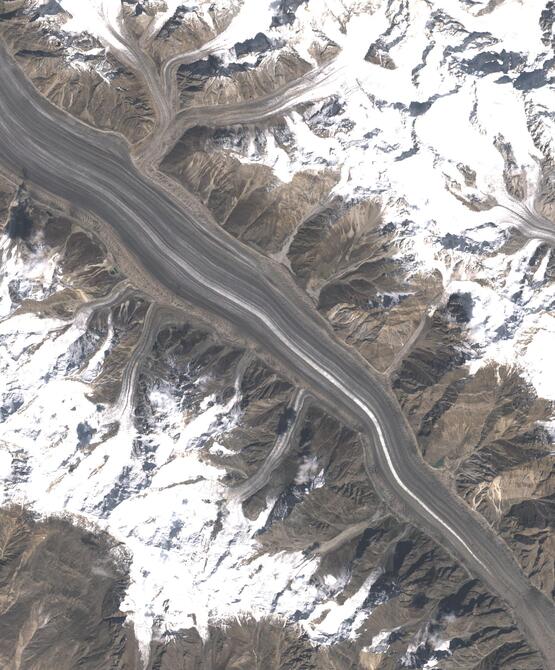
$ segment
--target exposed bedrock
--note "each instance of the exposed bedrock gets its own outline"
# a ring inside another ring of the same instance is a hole
[[[154,126],[154,108],[147,89],[137,73],[121,62],[95,38],[88,34],[76,34],[63,32],[63,24],[44,25],[37,18],[36,10],[27,1],[14,6],[13,13],[0,23],[0,35],[26,74],[40,92],[55,104],[85,122],[98,128],[120,132],[133,143],[143,139]],[[42,7],[43,15],[50,16],[48,12]]]
[[[121,670],[138,667],[139,661],[132,627],[119,607],[128,585],[128,558],[122,548],[110,536],[95,529],[87,530],[60,519],[39,520],[20,508],[0,508],[0,575],[2,634],[0,642],[0,663],[5,668],[24,668],[32,670],[49,667],[71,670],[77,667],[95,670],[108,667]]]

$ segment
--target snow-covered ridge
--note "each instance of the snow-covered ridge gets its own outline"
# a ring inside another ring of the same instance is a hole
[[[206,388],[211,379],[191,378],[191,390],[184,397],[162,378],[145,389],[153,415],[147,432],[140,432],[125,401],[112,406],[91,400],[91,392],[104,356],[117,336],[110,314],[103,337],[88,329],[91,311],[85,302],[73,320],[41,317],[29,309],[16,313],[9,287],[24,276],[30,286],[18,284],[23,296],[40,300],[58,290],[57,254],[47,257],[38,237],[30,253],[25,244],[4,238],[0,293],[4,317],[0,322],[0,372],[3,382],[0,406],[2,437],[0,444],[1,504],[22,503],[42,515],[66,515],[93,528],[102,528],[121,541],[131,557],[131,585],[120,608],[130,616],[146,660],[151,639],[194,626],[205,636],[210,625],[245,613],[256,618],[272,615],[289,619],[300,609],[307,615],[302,624],[312,639],[324,644],[355,635],[368,612],[363,607],[372,580],[340,606],[336,600],[349,582],[331,577],[323,584],[313,577],[320,563],[317,556],[309,558],[300,551],[274,556],[263,555],[254,535],[265,525],[273,503],[252,522],[244,516],[240,500],[230,497],[223,467],[214,466],[204,453],[227,454],[219,441],[241,421],[239,384],[235,383],[235,395],[224,403]],[[124,281],[97,303],[124,305],[129,298]],[[313,462],[302,471],[303,481],[322,486],[322,474]],[[120,406],[126,414],[115,416],[114,408]]]
[[[470,3],[429,3],[419,0],[409,3],[305,3],[298,8],[296,22],[288,28],[287,45],[311,61],[301,47],[325,36],[339,51],[326,71],[325,85],[311,86],[290,101],[284,111],[287,139],[282,128],[268,128],[232,146],[220,147],[243,162],[269,165],[284,183],[301,171],[335,170],[342,175],[332,194],[355,200],[371,198],[382,203],[384,224],[394,224],[404,231],[399,243],[408,274],[441,272],[447,301],[451,292],[468,291],[475,305],[468,332],[475,349],[471,371],[490,361],[519,367],[541,396],[555,401],[555,368],[546,343],[555,339],[555,319],[550,312],[553,304],[552,249],[555,238],[546,219],[542,231],[522,222],[522,212],[535,211],[544,162],[553,163],[552,112],[555,106],[552,35],[545,35],[544,0],[523,3],[515,0],[493,5]],[[506,246],[507,233],[515,224],[526,237],[519,248]],[[530,271],[529,262],[535,252],[541,259],[541,267]]]
[[[332,44],[336,54],[320,86],[300,93],[283,112],[289,136],[287,147],[270,127],[262,140],[224,147],[243,162],[269,165],[284,183],[302,170],[335,170],[341,177],[333,192],[347,200],[373,199],[381,202],[384,224],[400,224],[399,254],[408,274],[441,272],[446,301],[452,293],[470,293],[473,305],[467,329],[473,345],[472,373],[489,361],[518,366],[543,397],[555,400],[555,370],[550,346],[555,340],[553,250],[536,239],[508,246],[511,209],[534,208],[542,161],[554,159],[552,132],[555,95],[549,84],[552,46],[539,20],[546,2],[507,0],[485,13],[489,3],[367,2],[352,0],[311,0],[298,6],[294,21],[270,28],[276,2],[244,0],[229,27],[214,39],[211,48],[224,62],[238,58],[233,45],[261,33],[317,68],[314,45]],[[187,414],[163,384],[151,391],[150,400],[164,417],[149,439],[156,445],[154,474],[147,479],[136,446],[134,428],[109,436],[111,418],[86,397],[113,333],[110,329],[104,341],[93,342],[94,354],[80,378],[66,373],[77,366],[68,356],[82,353],[76,343],[83,334],[82,324],[42,319],[29,314],[4,321],[0,326],[1,366],[7,389],[0,460],[5,477],[5,500],[22,500],[44,514],[67,512],[92,521],[118,537],[132,551],[132,584],[123,607],[131,614],[144,650],[153,636],[194,625],[204,634],[209,623],[241,614],[292,616],[299,608],[311,614],[302,623],[313,640],[324,643],[355,635],[370,580],[340,606],[337,597],[346,584],[340,581],[317,586],[311,580],[318,562],[296,553],[273,558],[257,555],[253,535],[266,522],[264,513],[254,522],[245,518],[237,502],[227,502],[222,470],[199,458],[200,445],[221,438],[241,419],[231,411],[237,399],[221,405],[208,393],[201,401],[199,414]],[[59,0],[68,17],[58,27],[65,35],[91,34],[99,43],[84,55],[100,56],[104,49],[127,52],[119,0]],[[1,290],[3,314],[10,311],[9,284],[25,275],[28,294],[38,298],[55,287],[55,260],[39,257],[25,266],[14,252],[9,258]],[[150,30],[163,25],[181,2],[148,3],[156,16]],[[92,430],[105,440],[89,453],[76,446]],[[110,510],[102,504],[123,481],[129,490]],[[298,472],[299,481],[318,473],[315,464],[305,463]],[[82,58],[67,46],[69,61],[77,67],[84,67]],[[197,2],[198,10],[206,13],[209,2]]]

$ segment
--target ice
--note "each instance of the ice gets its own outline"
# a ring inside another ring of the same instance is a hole
[[[332,600],[320,603],[313,611],[307,625],[311,638],[319,642],[325,642],[331,639],[338,641],[344,638],[356,639],[356,632],[368,616],[368,612],[362,608],[372,585],[380,575],[380,571],[373,571],[366,579],[357,592],[340,604]]]
[[[122,10],[121,3],[113,0],[59,0],[60,6],[72,17],[63,24],[63,31],[71,33],[89,33],[98,39],[105,45],[124,51],[128,50],[122,37]]]
[[[389,647],[388,642],[391,635],[396,629],[392,630],[384,630],[373,636],[372,640],[370,645],[363,650],[367,651],[381,653],[385,653]]]

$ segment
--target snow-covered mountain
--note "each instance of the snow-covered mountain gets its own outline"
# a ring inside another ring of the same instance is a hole
[[[506,540],[533,584],[550,594],[554,584],[548,511],[553,489],[555,290],[553,182],[555,121],[553,3],[545,0],[434,1],[430,0],[6,0],[0,23],[2,40],[41,93],[84,123],[123,135],[138,166],[166,187],[193,199],[232,235],[286,267],[345,343],[356,348],[394,389],[428,463]],[[360,441],[255,350],[201,312],[183,310],[156,293],[98,224],[65,203],[50,201],[14,175],[3,175],[0,186],[5,229],[0,268],[0,459],[4,507],[17,504],[38,516],[21,521],[27,537],[49,533],[49,520],[62,517],[78,528],[112,539],[101,560],[110,574],[127,574],[109,614],[132,628],[126,644],[141,649],[135,660],[114,650],[110,667],[189,668],[411,668],[541,667],[502,605],[431,540],[389,511],[365,473]],[[0,653],[7,667],[44,667],[31,646],[39,633],[19,636],[38,616],[30,610]],[[9,584],[25,579],[25,547],[10,558]],[[18,653],[29,665],[14,665]]]

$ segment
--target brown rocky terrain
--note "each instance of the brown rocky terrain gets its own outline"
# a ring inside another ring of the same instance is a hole
[[[20,0],[4,0],[0,5],[0,36],[17,61],[40,92],[57,105],[86,123],[102,129],[119,132],[133,143],[143,139],[153,127],[154,115],[152,103],[143,83],[131,69],[105,50],[100,42],[90,35],[68,35],[58,28],[47,29],[37,17],[37,9]]]
[[[368,201],[349,206],[329,195],[333,182],[323,174],[310,176],[312,189],[299,191],[296,186],[306,173],[298,173],[288,185],[278,182],[267,167],[242,164],[226,152],[226,146],[240,152],[244,138],[257,137],[263,129],[192,129],[187,132],[162,164],[165,171],[201,197],[221,225],[242,240],[286,263],[340,336],[366,356],[375,367],[390,374],[392,383],[417,436],[425,459],[451,479],[453,487],[505,537],[534,584],[553,595],[553,564],[548,558],[553,549],[552,515],[548,510],[554,493],[549,435],[537,425],[552,416],[552,405],[538,398],[517,371],[491,366],[471,376],[466,365],[470,352],[466,343],[465,326],[471,306],[464,295],[453,295],[440,307],[442,287],[440,276],[407,275],[406,260],[398,258],[403,232],[380,223],[379,204]],[[518,248],[519,234],[515,232],[500,251]],[[291,202],[283,216],[281,195],[287,193]],[[262,127],[276,135],[279,119]],[[542,257],[539,253],[534,261],[536,268]],[[525,483],[519,481],[526,471]]]
[[[461,496],[485,517],[511,545],[517,558],[533,582],[548,594],[554,596],[554,566],[549,557],[553,550],[553,517],[548,509],[554,493],[552,439],[541,423],[553,416],[552,404],[540,398],[518,370],[492,364],[482,368],[471,377],[466,366],[470,350],[464,346],[464,327],[471,305],[463,294],[453,294],[445,306],[435,312],[392,377],[393,386],[416,433],[424,457],[430,465],[445,473]],[[519,243],[519,234],[509,244]]]
[[[407,272],[407,260],[399,254],[404,231],[381,225],[379,214],[380,202],[365,201],[348,206],[329,194],[333,186],[324,172],[311,176],[312,190],[300,195],[295,185],[306,173],[298,172],[289,184],[278,183],[268,168],[251,163],[243,164],[229,154],[249,153],[248,142],[263,142],[262,135],[274,136],[280,149],[288,151],[287,134],[280,119],[269,119],[264,125],[210,129],[190,128],[163,162],[162,168],[204,201],[219,223],[235,236],[286,263],[343,339],[363,353],[376,368],[392,375],[392,383],[417,434],[427,462],[445,472],[461,495],[503,533],[542,588],[551,594],[553,567],[546,558],[553,540],[544,501],[552,496],[550,436],[537,425],[552,416],[552,406],[538,398],[516,371],[491,367],[470,376],[466,364],[470,353],[465,342],[465,295],[442,298],[441,276],[420,276]],[[510,143],[498,135],[495,145],[504,162],[503,176],[508,194],[519,201],[526,197],[525,184]],[[275,193],[291,192],[294,205],[287,207],[285,217],[277,202],[260,218],[258,208]],[[459,199],[470,209],[492,208],[494,201],[463,196]],[[500,251],[517,249],[521,242],[516,231]],[[498,496],[505,500],[503,512],[487,509]],[[465,184],[475,189],[477,176],[466,168]],[[527,486],[515,486],[522,470],[530,471]],[[543,212],[550,201],[548,182],[542,190]],[[524,515],[534,528],[522,535]],[[511,507],[519,509],[518,520],[512,516]],[[369,50],[369,59],[377,58],[377,50]],[[250,185],[263,186],[262,194]],[[527,515],[518,506],[527,505]],[[543,256],[537,255],[535,268]]]
[[[151,291],[133,286],[109,248],[75,217],[42,204],[22,186],[0,182],[0,217],[19,254],[30,263],[46,258],[56,266],[50,287],[24,278],[9,285],[10,315],[31,314],[64,320],[57,332],[71,328],[79,315],[87,314],[86,329],[56,365],[56,376],[87,375],[88,396],[110,419],[100,431],[82,423],[78,449],[65,463],[70,473],[126,425],[120,417],[132,411],[134,465],[124,469],[95,509],[104,518],[136,493],[147,492],[158,469],[156,434],[160,429],[177,442],[184,426],[214,405],[228,408],[193,444],[200,461],[220,469],[229,500],[240,500],[246,519],[268,518],[256,535],[259,555],[302,552],[307,561],[320,560],[313,580],[329,599],[316,620],[300,609],[288,622],[274,615],[212,622],[204,639],[196,628],[166,631],[151,643],[148,670],[380,669],[438,667],[444,670],[541,670],[541,662],[522,636],[503,603],[453,561],[435,542],[392,513],[367,475],[359,437],[322,410],[277,368],[194,312],[174,309]],[[256,123],[214,128],[209,124],[189,128],[163,160],[161,170],[201,201],[225,231],[285,266],[344,342],[358,350],[391,384],[414,431],[425,461],[504,538],[533,584],[555,598],[553,511],[555,486],[552,438],[542,424],[553,416],[553,406],[538,396],[519,370],[493,363],[470,373],[472,349],[468,334],[473,299],[466,293],[444,294],[440,272],[420,273],[404,250],[411,222],[385,223],[380,197],[341,198],[333,190],[340,180],[339,169],[299,170],[287,182],[258,160],[269,139],[291,159],[295,149],[285,116],[277,115]],[[36,518],[16,507],[0,510],[0,663],[9,668],[139,668],[141,661],[129,621],[119,608],[129,581],[127,558],[113,537],[55,517]],[[68,62],[66,36],[54,42],[20,0],[6,0],[0,7],[0,35],[40,93],[87,124],[122,133],[132,144],[144,140],[155,126],[154,100],[140,76],[87,35],[70,40],[74,63]],[[186,107],[248,102],[272,92],[309,71],[309,63],[275,46],[263,35],[234,47],[236,56],[256,53],[256,63],[224,62],[216,56],[187,61],[176,71],[180,103]],[[151,11],[125,3],[125,26],[158,68],[172,55],[198,49],[229,26],[236,8],[214,13],[210,23],[184,6],[154,34]],[[358,636],[340,635],[329,645],[311,639],[303,625],[318,626],[363,589]],[[504,164],[503,177],[508,194],[520,202],[527,196],[525,173],[508,142],[500,135],[495,144]],[[541,262],[547,260],[546,283],[554,282],[555,254],[544,244],[532,258],[524,283],[531,284]],[[502,249],[480,251],[484,258],[524,248],[525,238],[511,230]],[[538,212],[552,218],[552,187],[547,175],[539,189]],[[366,59],[389,70],[397,67],[380,45],[370,45]],[[489,197],[468,197],[461,192],[458,199],[471,210],[490,210],[495,203]],[[161,390],[178,404],[179,425],[156,394]],[[476,188],[476,173],[458,166],[470,191]],[[331,45],[316,60],[324,63],[336,49]],[[92,372],[88,366],[103,346],[102,357]],[[221,519],[213,525],[213,540],[221,530]]]
[[[268,254],[278,254],[287,247],[301,222],[325,203],[337,177],[332,173],[323,176],[306,173],[297,174],[290,183],[286,184],[277,179],[269,167],[244,164],[224,150],[227,144],[231,149],[235,144],[243,144],[249,139],[244,136],[242,127],[216,130],[196,127],[187,132],[164,160],[163,166],[165,171],[176,178],[205,203],[218,223],[236,237]],[[249,129],[252,137],[262,136],[266,127],[262,125]]]
[[[105,403],[118,401],[131,359],[138,367],[134,422],[140,433],[134,449],[144,475],[121,477],[102,504],[104,516],[138,489],[146,491],[156,470],[156,444],[148,437],[163,424],[174,430],[163,406],[152,402],[153,392],[162,387],[179,400],[184,416],[195,417],[208,394],[213,403],[237,402],[227,413],[239,417],[236,425],[216,439],[226,452],[213,451],[214,437],[209,433],[196,443],[202,458],[221,468],[230,498],[245,490],[243,513],[255,520],[270,503],[271,511],[257,537],[261,554],[302,551],[307,560],[321,560],[314,578],[331,600],[311,626],[325,622],[331,608],[360,596],[356,611],[362,614],[356,640],[343,639],[330,646],[314,644],[300,626],[307,614],[299,611],[296,623],[269,616],[258,621],[248,617],[212,626],[204,640],[195,629],[174,632],[152,643],[148,668],[260,668],[321,669],[420,667],[430,659],[439,659],[442,668],[512,668],[520,670],[541,669],[534,652],[528,648],[503,605],[452,561],[432,540],[391,515],[367,477],[358,436],[319,409],[311,398],[297,407],[299,393],[277,370],[190,317],[148,322],[139,292],[120,303],[98,307],[85,335],[95,346],[81,348],[81,370],[104,337],[110,320],[116,344],[109,348],[92,386]],[[113,540],[58,519],[34,520],[28,513],[11,509],[1,512],[0,529],[2,540],[3,663],[10,668],[45,668],[55,656],[61,668],[139,668],[136,646],[125,616],[118,609],[127,580],[124,555]],[[4,212],[22,202],[33,225],[27,237],[17,243],[29,253],[55,253],[64,287],[31,300],[14,294],[16,311],[34,311],[44,317],[61,316],[70,322],[86,300],[105,300],[124,279],[101,242],[73,221],[50,213],[21,188],[17,200],[8,186],[3,197]],[[503,502],[507,511],[498,520],[500,530],[523,533],[529,512]],[[83,455],[94,453],[114,429],[107,426],[104,436],[81,430]],[[543,505],[547,482],[531,484],[520,488]],[[539,584],[546,585],[549,575],[543,553],[541,569],[531,570]],[[509,475],[503,471],[492,490],[502,490]],[[459,465],[473,451],[456,450]],[[153,337],[141,340],[139,332],[152,329]],[[478,508],[492,498],[482,493]],[[257,480],[257,474],[265,469],[270,476]],[[491,411],[499,406],[499,400],[490,399]],[[81,456],[71,462],[70,469],[78,466]],[[283,444],[274,459],[276,444]]]
[[[440,639],[451,639],[451,652],[435,652],[444,668],[510,667],[521,670],[540,667],[497,601],[460,571],[448,558],[421,535],[385,516],[379,524],[370,522],[365,532],[326,558],[328,565],[340,567],[348,558],[354,566],[354,582],[360,582],[378,563],[383,570],[367,595],[365,605],[371,613],[357,642],[345,642],[329,647],[313,646],[296,625],[267,619],[257,622],[247,618],[230,622],[222,628],[211,626],[208,639],[203,641],[193,629],[172,635],[168,640],[153,643],[149,668],[246,668],[308,668],[396,668],[401,657],[409,664],[431,657]],[[5,668],[44,668],[53,666],[64,668],[135,668],[138,662],[132,632],[118,606],[126,585],[125,560],[120,548],[107,536],[79,528],[61,520],[37,521],[17,507],[0,512],[0,559],[2,626],[1,659]],[[380,644],[368,645],[369,640],[384,630]]]
[[[267,166],[242,163],[230,153],[245,151],[251,138],[253,142],[265,142],[264,133],[270,132],[283,150],[293,149],[287,141],[287,130],[279,118],[256,126],[211,129],[203,127],[195,127],[187,131],[163,161],[162,168],[204,202],[218,223],[234,236],[287,265],[341,337],[354,346],[379,370],[387,370],[420,325],[441,289],[440,277],[408,276],[402,260],[397,258],[403,231],[384,226],[380,218],[379,203],[371,201],[348,204],[331,193],[339,177],[331,170],[318,173],[298,172],[289,183],[281,182]]]
[[[220,62],[216,56],[211,56],[206,60],[181,65],[178,70],[177,77],[182,107],[187,107],[237,103],[258,98],[277,90],[311,70],[310,65],[299,58],[297,54],[282,51],[276,56],[271,55],[265,56],[263,52],[271,48],[269,41],[261,41],[261,53],[255,67],[240,63],[233,63],[227,66]]]
[[[233,2],[220,5],[213,4],[208,6],[208,17],[197,9],[191,8],[184,4],[179,6],[173,15],[160,25],[156,18],[159,6],[152,7],[149,3],[141,4],[141,10],[137,11],[137,3],[125,0],[123,7],[125,25],[140,42],[149,44],[149,52],[157,64],[161,64],[178,54],[191,52],[202,47],[223,32],[229,25],[236,13],[239,5]]]
[[[113,668],[135,668],[138,661],[133,632],[119,606],[128,583],[127,560],[121,546],[110,537],[96,529],[80,527],[62,519],[38,520],[20,507],[11,507],[0,511],[0,664],[7,670],[40,670],[57,667],[63,670]]]

